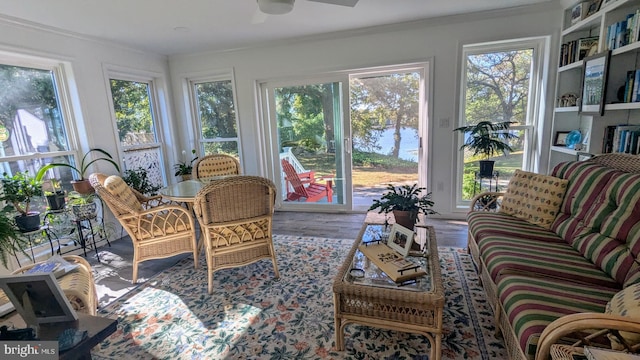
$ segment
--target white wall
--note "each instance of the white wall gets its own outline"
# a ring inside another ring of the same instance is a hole
[[[434,60],[433,87],[433,104],[430,110],[431,123],[429,123],[431,168],[437,170],[428,172],[428,188],[433,191],[437,210],[444,217],[460,217],[467,209],[456,209],[454,204],[455,194],[455,160],[458,150],[452,130],[457,123],[458,89],[461,47],[466,44],[536,36],[552,36],[550,67],[555,70],[557,55],[557,40],[560,29],[562,13],[555,3],[513,10],[423,21],[402,26],[391,26],[366,32],[354,33],[287,43],[280,43],[258,48],[171,56],[169,60],[177,122],[186,126],[181,126],[179,135],[188,148],[193,145],[193,138],[182,92],[184,78],[189,74],[204,74],[233,69],[235,75],[237,94],[237,111],[240,122],[240,131],[243,139],[255,139],[259,130],[257,121],[255,85],[256,81],[295,77],[301,75],[320,74],[332,71],[422,61],[430,59]],[[258,142],[244,140],[241,149],[246,173],[266,175],[259,154],[263,151],[256,146]],[[546,169],[547,151],[540,151],[541,169]],[[554,86],[547,87],[547,100],[553,99]],[[440,119],[450,119],[448,127],[439,127]],[[551,109],[547,109],[545,118],[550,119]]]

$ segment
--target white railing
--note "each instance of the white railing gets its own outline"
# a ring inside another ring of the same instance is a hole
[[[285,159],[293,166],[297,173],[302,173],[307,171],[298,160],[291,150],[291,147],[284,147],[282,152],[280,154],[280,160]],[[285,179],[285,173],[281,170],[281,178],[282,190],[281,194],[283,194],[283,199],[287,191],[286,187],[287,185]]]

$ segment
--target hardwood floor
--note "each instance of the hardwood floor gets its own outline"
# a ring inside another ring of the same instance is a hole
[[[385,221],[381,215],[373,213],[343,213],[337,214],[301,212],[291,212],[279,211],[274,214],[273,230],[274,234],[294,235],[314,237],[339,238],[356,238],[364,221],[377,222]],[[466,221],[428,218],[425,223],[435,227],[438,246],[459,247],[467,247],[467,225]]]

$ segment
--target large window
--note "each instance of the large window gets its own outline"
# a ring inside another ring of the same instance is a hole
[[[29,58],[29,67],[21,66],[21,59],[0,57],[0,90],[0,161],[2,165],[2,173],[13,174],[19,171],[27,171],[34,176],[42,165],[53,162],[62,162],[74,164],[75,146],[72,142],[66,118],[71,116],[64,110],[69,108],[62,86],[60,64],[46,61],[39,62]],[[62,185],[69,188],[74,175],[68,168],[57,168],[47,175],[61,180]]]
[[[195,105],[195,111],[200,139],[199,137],[200,148],[206,155],[220,153],[229,154],[239,158],[239,150],[236,112],[235,107],[233,83],[231,79],[223,79],[191,80],[192,94],[192,101]]]
[[[510,130],[517,138],[507,142],[513,150],[504,156],[501,154],[488,158],[496,162],[492,176],[481,176],[479,172],[479,160],[486,160],[480,155],[474,155],[472,151],[459,152],[458,203],[461,205],[480,192],[490,190],[505,190],[506,185],[516,169],[526,169],[531,170],[534,165],[534,131],[537,125],[540,82],[542,40],[529,40],[464,46],[463,51],[461,106],[458,126],[466,126],[476,124],[482,121],[499,122],[511,122]],[[458,145],[465,141],[467,135],[460,135]]]
[[[110,83],[112,99],[120,144],[124,153],[124,160],[125,170],[133,170],[138,171],[142,169],[151,183],[156,186],[163,186],[165,181],[162,157],[162,146],[158,138],[156,120],[153,81],[149,79],[136,80],[111,78]]]

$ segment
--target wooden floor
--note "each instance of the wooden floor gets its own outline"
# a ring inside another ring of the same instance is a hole
[[[351,213],[339,214],[316,213],[302,212],[283,212],[279,211],[274,214],[273,230],[273,234],[295,235],[313,237],[340,238],[356,238],[365,220],[372,221],[380,219],[378,214]],[[428,218],[424,223],[434,226],[436,233],[437,242],[439,246],[456,247],[467,247],[467,223],[459,220],[448,220]]]

